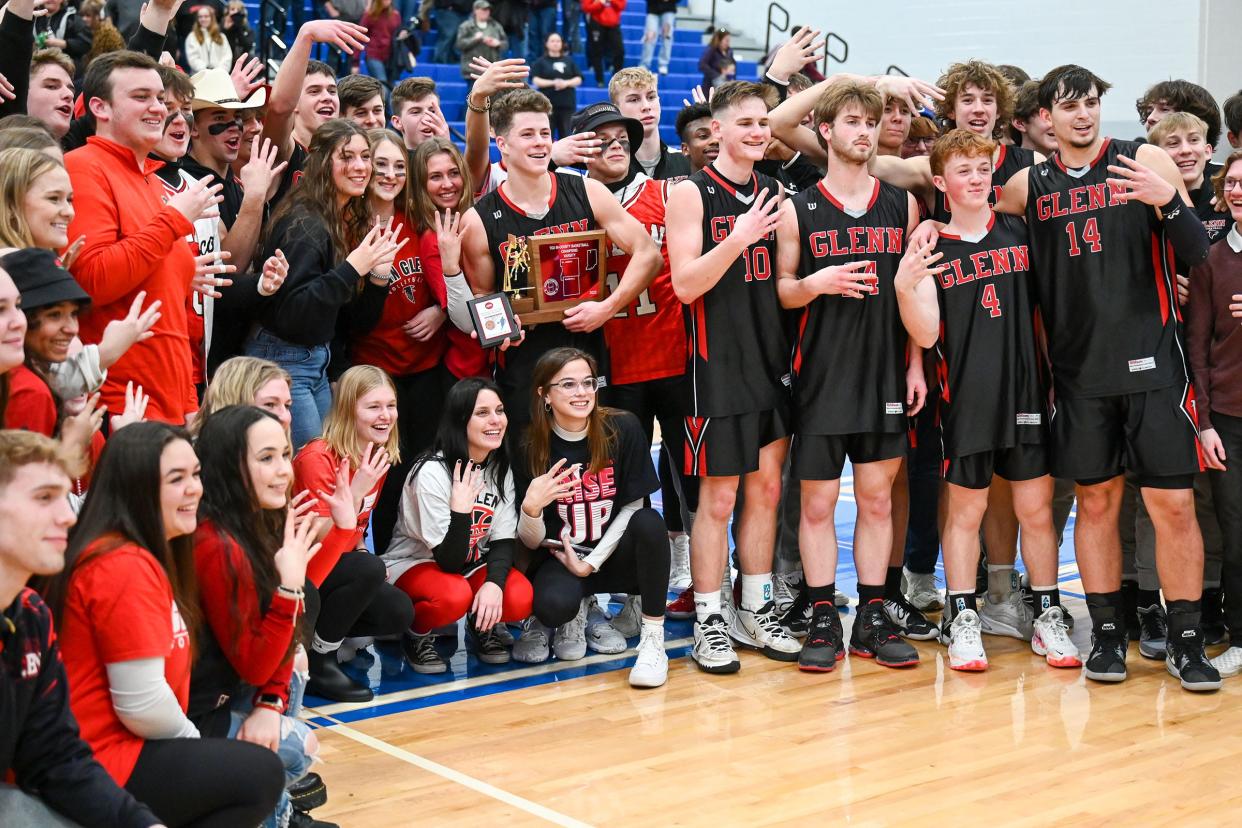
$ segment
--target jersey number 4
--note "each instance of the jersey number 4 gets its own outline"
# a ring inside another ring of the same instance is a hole
[[[645,288],[639,295],[636,301],[634,313],[635,316],[643,316],[656,313],[658,306],[650,299],[649,289]],[[613,293],[618,289],[620,276],[616,273],[607,273],[606,278],[609,294]],[[620,311],[613,317],[618,319],[627,318],[629,315],[628,311]]]
[[[1102,249],[1101,238],[1096,217],[1092,217],[1087,219],[1083,227],[1081,238],[1084,245],[1093,253],[1099,253]],[[1071,221],[1065,227],[1068,238],[1068,251],[1070,256],[1075,257],[1080,256],[1082,251],[1079,244],[1077,233],[1076,223]]]
[[[984,285],[980,300],[981,306],[988,310],[990,317],[995,318],[1003,315],[999,300],[996,294],[995,285],[990,283]]]

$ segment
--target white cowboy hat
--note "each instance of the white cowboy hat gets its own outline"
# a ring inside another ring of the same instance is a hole
[[[217,68],[202,70],[191,77],[194,88],[194,97],[191,105],[193,112],[204,108],[247,109],[263,106],[266,102],[267,92],[266,88],[259,88],[245,101],[239,99],[230,76],[225,70]]]

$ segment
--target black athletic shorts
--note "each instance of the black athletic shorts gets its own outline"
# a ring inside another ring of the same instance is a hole
[[[909,443],[908,433],[904,431],[896,433],[862,433],[838,435],[796,435],[791,445],[791,474],[798,480],[835,480],[841,477],[846,456],[854,465],[905,457]]]
[[[684,473],[698,477],[737,476],[747,474],[758,470],[760,449],[789,435],[787,407],[779,406],[765,411],[706,418],[688,416],[684,418]]]
[[[942,476],[948,482],[968,489],[987,489],[995,475],[1009,481],[1024,481],[1034,479],[1048,474],[1049,465],[1046,446],[1042,444],[1020,444],[1013,447],[991,450],[953,458],[945,458],[942,467]]]
[[[1140,484],[1168,488],[1190,488],[1194,474],[1204,470],[1192,389],[1188,386],[1172,386],[1151,391],[1096,398],[1058,398],[1053,408],[1051,423],[1051,474],[1085,483],[1110,479],[1127,471],[1139,478]],[[1185,478],[1185,485],[1169,485],[1167,481]]]

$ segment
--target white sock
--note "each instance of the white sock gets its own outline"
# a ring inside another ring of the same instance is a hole
[[[328,654],[336,652],[340,647],[344,639],[333,642],[324,641],[318,634],[314,634],[311,646],[314,651],[321,654]]]
[[[757,574],[741,574],[742,587],[741,594],[741,602],[742,608],[751,611],[756,611],[772,600],[772,577],[771,572]]]
[[[1004,600],[1006,596],[1017,588],[1014,578],[1017,574],[1013,565],[999,565],[987,564],[988,580],[988,598],[993,603],[999,603]]]
[[[705,623],[709,616],[722,614],[721,605],[721,595],[719,591],[707,593],[700,593],[696,591],[693,596],[695,605],[696,617],[699,623]]]
[[[654,630],[659,630],[662,636],[664,628],[664,618],[650,618],[643,616],[641,618],[641,631]]]

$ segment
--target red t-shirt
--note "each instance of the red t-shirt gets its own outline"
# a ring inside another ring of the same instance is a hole
[[[190,636],[175,602],[167,574],[149,551],[113,536],[95,541],[84,551],[71,576],[60,626],[60,642],[70,690],[70,705],[84,738],[100,763],[122,787],[130,776],[145,740],[125,727],[113,708],[105,665],[139,659],[164,658],[165,678],[183,710],[187,710],[191,664]]]
[[[46,382],[24,364],[13,369],[9,374],[9,398],[5,412],[4,427],[10,429],[20,429],[39,433],[50,437],[54,436],[57,418],[57,408],[51,391]]]
[[[317,586],[321,585],[342,553],[361,547],[369,518],[385,479],[384,474],[363,499],[358,515],[357,529],[352,533],[331,532],[325,537],[323,547],[308,564],[307,577]],[[336,470],[342,459],[321,439],[315,439],[302,448],[294,459],[295,493],[308,490],[317,495],[318,491],[332,492],[335,487]],[[320,500],[313,511],[320,516],[330,517],[330,509]],[[356,472],[351,463],[350,480]]]
[[[648,179],[638,192],[621,204],[649,233],[660,249],[663,259],[662,269],[634,303],[605,323],[604,332],[610,355],[609,382],[616,386],[682,375],[685,371],[686,337],[682,306],[673,289],[665,235],[666,181]],[[630,259],[630,255],[613,245],[608,256],[608,276],[610,290],[615,289]]]
[[[490,377],[488,354],[469,333],[463,332],[450,322],[446,322],[447,349],[444,355],[445,367],[458,379],[469,377]],[[435,231],[428,229],[420,235],[419,242],[425,279],[440,305],[447,311],[448,304],[442,264]]]
[[[377,366],[394,376],[409,376],[437,367],[444,355],[446,344],[445,330],[453,326],[446,321],[428,341],[419,341],[405,334],[403,326],[419,313],[439,304],[425,276],[420,253],[420,241],[409,218],[398,217],[401,226],[399,237],[404,244],[393,264],[394,279],[391,283],[380,321],[370,332],[355,338],[351,346],[351,363]]]

